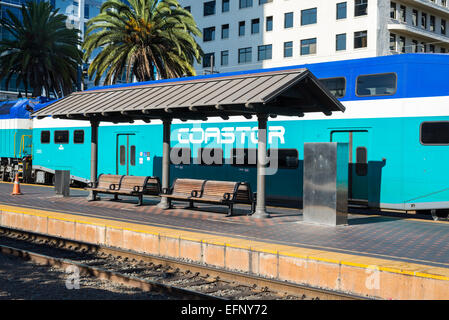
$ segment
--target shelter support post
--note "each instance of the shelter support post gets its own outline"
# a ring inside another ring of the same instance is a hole
[[[91,125],[91,179],[90,179],[92,184],[95,185],[97,181],[98,171],[97,173],[98,163],[98,133],[99,121],[93,120],[90,121]],[[94,192],[90,191],[88,196],[88,200],[92,200],[90,201],[96,200],[95,197]]]
[[[172,119],[163,119],[163,147],[162,170],[162,189],[166,188],[170,188],[170,139],[171,125]],[[170,205],[168,199],[163,196],[161,200],[157,207],[164,209],[168,209]]]
[[[258,135],[257,158],[257,195],[255,212],[251,217],[258,218],[270,218],[270,215],[266,211],[266,198],[265,200],[266,192],[266,176],[267,154],[267,125],[268,115],[264,114],[258,114]]]

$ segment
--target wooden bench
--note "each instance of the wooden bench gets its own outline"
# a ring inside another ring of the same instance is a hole
[[[235,203],[250,204],[251,206],[251,213],[253,213],[255,204],[251,190],[250,185],[244,182],[215,181],[211,180],[185,179],[176,179],[173,184],[172,188],[163,190],[161,197],[166,197],[168,200],[169,208],[172,208],[172,200],[189,202],[189,207],[193,207],[193,203],[198,202],[226,205],[229,207],[228,216],[233,216],[233,207]]]
[[[161,192],[161,187],[159,178],[146,176],[122,176],[104,175],[100,175],[98,179],[97,187],[93,188],[89,188],[93,193],[94,201],[96,198],[96,194],[100,193],[113,194],[114,196],[114,200],[119,200],[118,196],[120,195],[133,196],[138,197],[138,206],[143,205],[143,195],[159,195]]]
[[[193,195],[197,196],[201,194],[205,180],[193,179],[179,178],[174,181],[171,189],[165,188],[162,191],[164,192],[159,196],[167,198],[169,207],[170,209],[172,206],[172,200],[183,201],[189,201],[189,207],[193,207]]]
[[[229,207],[227,216],[233,216],[233,206],[238,203],[251,205],[251,213],[253,213],[255,208],[255,204],[251,190],[251,188],[249,184],[245,182],[217,181],[207,180],[204,185],[202,192],[192,198],[194,202],[200,202],[226,205]]]

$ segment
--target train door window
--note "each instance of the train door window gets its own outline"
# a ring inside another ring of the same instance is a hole
[[[170,160],[171,164],[180,165],[189,165],[191,162],[191,149],[189,148],[172,148],[170,154]]]
[[[50,143],[50,131],[42,131],[41,134],[41,143],[46,144]]]
[[[233,166],[254,167],[257,165],[257,149],[253,148],[233,148],[231,152],[232,164]]]
[[[366,176],[367,174],[368,169],[367,156],[367,148],[365,147],[357,147],[356,150],[356,174],[359,176]]]
[[[56,130],[54,133],[54,142],[60,144],[65,144],[69,142],[69,134],[68,130]]]
[[[77,144],[83,144],[84,142],[84,130],[75,130],[74,133],[74,143]]]
[[[126,165],[126,147],[123,145],[121,145],[120,148],[120,165]]]
[[[296,149],[269,149],[268,152],[268,156],[270,160],[275,158],[276,160],[277,158],[277,165],[279,169],[294,169],[298,168],[299,161],[298,152]],[[270,164],[271,167],[274,164]]]
[[[449,145],[449,121],[441,121],[437,122],[423,122],[421,125],[420,136],[420,140],[423,145]]]
[[[133,144],[130,148],[130,164],[131,166],[135,166],[136,164],[136,148]]]
[[[387,73],[383,74],[362,75],[357,77],[356,84],[356,95],[361,97],[366,96],[373,96],[392,95],[396,93],[397,87],[397,75],[394,73]]]
[[[339,77],[337,78],[333,78],[319,79],[322,84],[337,98],[341,98],[345,96],[346,92],[346,79],[343,77]]]
[[[199,148],[198,151],[197,160],[198,158],[198,164],[203,165],[222,165],[223,163],[223,149],[217,148]]]

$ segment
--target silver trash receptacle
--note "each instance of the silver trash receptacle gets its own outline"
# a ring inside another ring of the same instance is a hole
[[[348,143],[304,143],[304,174],[303,197],[303,221],[305,222],[323,225],[334,226],[347,224],[348,188],[348,164],[349,160]]]
[[[70,194],[70,171],[68,170],[55,170],[55,187],[56,195],[63,197],[68,197]]]

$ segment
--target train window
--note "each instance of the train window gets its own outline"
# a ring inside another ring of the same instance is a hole
[[[383,74],[363,75],[357,77],[356,86],[356,96],[373,96],[392,95],[396,93],[397,87],[397,75],[394,73],[387,73]]]
[[[136,164],[136,148],[133,144],[130,148],[130,164],[131,166],[135,166]]]
[[[172,148],[170,154],[170,158],[171,164],[178,165],[189,165],[191,162],[191,149],[189,148]]]
[[[246,149],[240,148],[233,148],[231,152],[232,164],[233,166],[254,167],[257,165],[257,149],[253,148],[244,148]]]
[[[77,144],[83,144],[84,142],[84,130],[75,130],[74,133],[74,143]]]
[[[197,156],[198,162],[198,164],[203,165],[222,165],[223,163],[223,150],[219,148],[200,148],[199,147]]]
[[[427,145],[449,145],[449,121],[441,121],[439,122],[424,122],[421,124],[420,135],[420,140],[422,144]]]
[[[50,131],[42,131],[41,134],[41,143],[48,144],[46,143],[50,143]]]
[[[121,145],[120,148],[120,165],[122,165],[122,166],[126,164],[126,147],[123,145]]]
[[[337,78],[333,78],[319,79],[322,84],[337,98],[341,98],[345,96],[346,92],[346,79],[343,77],[339,77]]]
[[[367,151],[366,147],[360,147],[356,148],[356,174],[359,176],[366,176],[367,174],[368,168],[367,155]]]
[[[298,152],[296,149],[269,149],[268,152],[268,157],[271,159],[277,159],[277,165],[279,169],[294,169],[298,168],[299,161]],[[270,164],[271,167],[274,164]]]
[[[54,141],[55,143],[64,144],[69,142],[69,131],[67,130],[56,130],[54,133]]]

